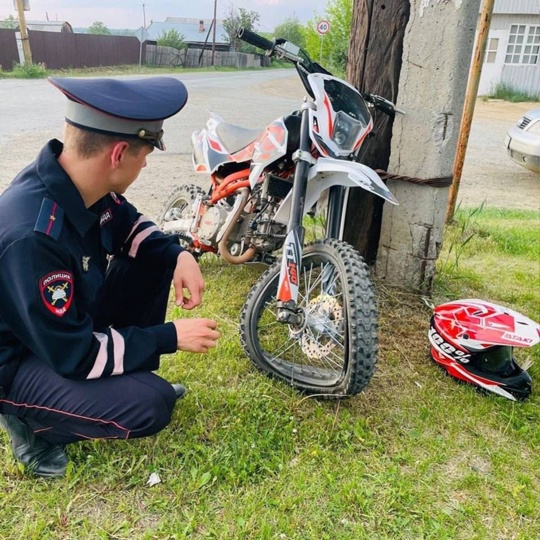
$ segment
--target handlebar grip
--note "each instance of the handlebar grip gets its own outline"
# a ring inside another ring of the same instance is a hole
[[[273,49],[273,43],[269,40],[249,30],[244,28],[237,29],[237,37],[245,42],[254,46],[261,49],[269,51]]]

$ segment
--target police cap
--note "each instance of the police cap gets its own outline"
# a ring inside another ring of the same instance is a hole
[[[105,78],[87,79],[55,77],[48,80],[69,98],[66,109],[66,122],[80,129],[119,137],[144,139],[159,149],[164,150],[162,125],[164,120],[179,112],[185,105],[188,95],[185,85],[180,81],[171,77],[153,77],[141,79],[109,79]]]

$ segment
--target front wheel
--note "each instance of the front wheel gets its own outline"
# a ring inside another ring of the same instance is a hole
[[[298,308],[301,314],[301,323],[294,325],[277,322],[276,297],[281,263],[277,262],[261,276],[248,295],[241,314],[241,337],[243,348],[254,364],[265,373],[282,380],[301,391],[328,397],[344,397],[357,394],[367,386],[374,373],[377,355],[377,321],[374,292],[368,275],[368,269],[359,253],[350,245],[340,240],[324,239],[307,246],[304,250],[299,276]]]

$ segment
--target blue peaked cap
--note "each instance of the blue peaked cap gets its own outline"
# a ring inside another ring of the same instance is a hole
[[[105,78],[87,79],[53,77],[48,80],[69,98],[66,109],[66,122],[81,129],[114,136],[143,139],[164,151],[162,124],[164,120],[179,112],[187,102],[188,94],[185,85],[180,81],[171,77],[153,77],[141,79],[109,79]]]

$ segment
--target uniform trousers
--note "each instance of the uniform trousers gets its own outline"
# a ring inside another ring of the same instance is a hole
[[[169,424],[176,399],[175,392],[171,384],[150,371],[139,371],[100,379],[86,380],[74,380],[60,376],[46,363],[33,354],[29,353],[19,360],[17,367],[10,366],[12,373],[11,383],[0,396],[0,413],[20,417],[41,437],[51,443],[61,445],[88,439],[123,439],[149,436],[158,432]],[[126,258],[114,258],[109,265],[104,284],[98,296],[94,312],[95,328],[110,326],[121,328],[129,326],[146,327],[164,323],[173,273],[172,269],[150,267]]]

